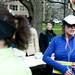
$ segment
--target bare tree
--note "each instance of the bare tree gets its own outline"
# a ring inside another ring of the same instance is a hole
[[[43,5],[42,0],[19,0],[20,2],[28,8],[29,14],[29,15],[33,17],[33,26],[36,27],[37,31],[38,29],[38,28],[43,19],[43,8],[42,3]]]

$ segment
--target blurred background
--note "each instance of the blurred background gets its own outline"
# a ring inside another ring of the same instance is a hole
[[[3,3],[9,10],[13,15],[23,15],[27,17],[32,16],[33,22],[33,27],[35,27],[37,29],[38,33],[38,35],[41,31],[45,30],[46,26],[45,22],[50,21],[48,20],[53,20],[54,24],[54,28],[53,29],[55,33],[59,35],[60,33],[61,35],[61,31],[62,19],[69,14],[72,14],[73,12],[74,11],[70,8],[69,4],[69,0],[0,0],[0,3]]]

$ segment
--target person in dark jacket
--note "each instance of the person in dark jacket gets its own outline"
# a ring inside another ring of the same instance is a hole
[[[53,30],[52,29],[54,24],[52,20],[51,20],[45,24],[47,24],[47,27],[45,31],[40,33],[39,38],[39,42],[40,50],[43,54],[50,43],[53,37],[57,35],[53,32]]]
[[[40,50],[43,54],[50,43],[53,37],[57,35],[53,32],[53,30],[52,29],[54,24],[52,20],[51,19],[48,23],[47,21],[47,27],[45,31],[41,33],[40,32],[39,41]],[[52,66],[50,66],[47,64],[45,69],[44,72],[45,75],[51,75],[52,73],[52,68],[53,70]]]

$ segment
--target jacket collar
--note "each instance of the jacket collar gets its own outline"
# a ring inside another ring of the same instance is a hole
[[[62,35],[62,39],[63,37],[66,41],[65,34],[64,32]],[[73,39],[75,36],[71,36],[69,40]]]

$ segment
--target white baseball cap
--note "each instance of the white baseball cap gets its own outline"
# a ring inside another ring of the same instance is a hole
[[[67,22],[67,23],[71,25],[75,24],[75,16],[73,15],[69,15],[67,16],[63,19],[63,20]]]

